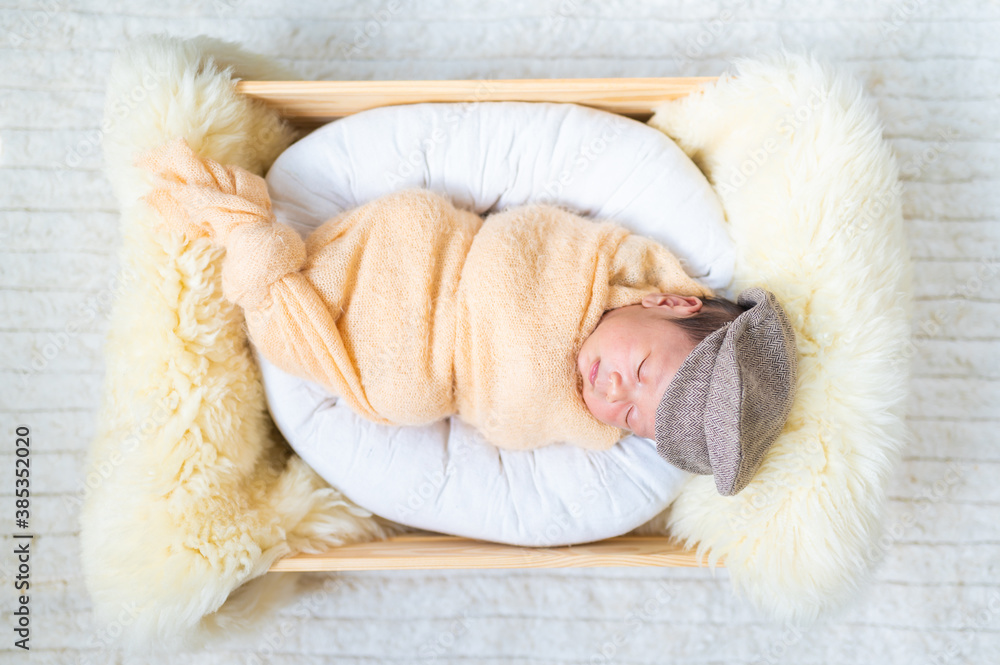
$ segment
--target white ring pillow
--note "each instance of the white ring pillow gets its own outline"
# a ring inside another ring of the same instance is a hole
[[[330,122],[289,147],[273,164],[266,177],[276,219],[297,229],[303,237],[336,214],[407,186],[423,187],[449,197],[456,205],[482,214],[533,201],[548,201],[592,218],[609,219],[666,245],[678,258],[689,275],[723,295],[732,278],[735,252],[719,201],[705,177],[673,141],[654,128],[618,115],[572,104],[515,102],[429,103],[379,107]],[[476,430],[456,417],[419,427],[394,427],[368,422],[316,383],[287,374],[254,351],[262,372],[270,413],[290,445],[316,472],[357,504],[389,520],[432,531],[522,546],[553,546],[589,542],[627,533],[668,507],[690,475],[668,464],[656,453],[654,441],[631,434],[606,451],[589,451],[564,443],[527,451],[500,450],[485,442]]]

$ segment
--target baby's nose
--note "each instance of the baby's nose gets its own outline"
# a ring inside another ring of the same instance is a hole
[[[613,402],[619,400],[621,396],[621,375],[617,372],[613,371],[609,373],[609,385],[606,394],[607,400]]]

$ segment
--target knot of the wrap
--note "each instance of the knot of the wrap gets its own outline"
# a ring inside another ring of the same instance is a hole
[[[227,253],[222,270],[222,285],[225,298],[250,310],[263,309],[271,305],[270,290],[272,285],[290,273],[297,272],[302,266],[306,257],[305,244],[296,230],[286,225],[274,223],[267,225],[240,225],[229,234],[226,246]]]
[[[226,249],[222,272],[222,284],[225,297],[247,309],[259,309],[270,305],[270,286],[289,273],[296,272],[304,265],[306,254],[304,242],[293,228],[276,222],[264,179],[238,166],[232,166],[198,157],[183,139],[175,139],[139,156],[134,164],[160,176],[160,182],[142,199],[159,212],[165,222],[192,238],[208,236],[213,243]]]

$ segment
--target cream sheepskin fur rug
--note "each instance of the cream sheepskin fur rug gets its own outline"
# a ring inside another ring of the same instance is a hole
[[[217,633],[252,626],[293,589],[287,576],[263,573],[280,556],[386,537],[405,529],[359,508],[326,484],[289,450],[269,418],[259,372],[249,350],[240,310],[223,300],[220,280],[221,252],[203,238],[186,244],[178,235],[154,230],[153,212],[138,200],[151,190],[150,176],[132,166],[134,156],[179,135],[204,156],[261,174],[298,135],[272,111],[235,93],[233,79],[285,80],[299,77],[224,41],[150,36],[135,41],[117,55],[111,72],[103,130],[106,172],[121,205],[121,269],[129,274],[114,304],[106,348],[107,370],[97,435],[91,445],[81,527],[84,575],[99,620],[109,624],[128,606],[136,617],[122,634],[125,646],[197,645]],[[723,556],[734,586],[774,619],[808,621],[841,604],[865,578],[880,531],[885,485],[907,437],[903,419],[910,374],[911,267],[903,231],[896,162],[882,135],[875,111],[857,83],[804,55],[782,54],[744,61],[703,92],[662,106],[649,123],[673,137],[708,175],[723,202],[739,252],[732,292],[756,284],[775,292],[789,313],[799,341],[799,390],[788,423],[748,488],[734,498],[719,496],[710,476],[695,477],[669,509],[636,532],[673,534],[716,561]]]
[[[754,480],[735,498],[717,495],[711,476],[695,476],[665,513],[635,531],[665,530],[715,561],[724,556],[733,585],[776,619],[809,624],[823,611],[839,606],[862,584],[879,555],[874,546],[881,534],[887,481],[911,435],[904,421],[911,373],[912,265],[904,233],[897,162],[881,131],[874,105],[865,98],[860,83],[806,56],[784,53],[755,60],[737,59],[735,76],[725,76],[704,91],[658,108],[648,123],[672,136],[705,173],[721,198],[737,249],[732,291],[758,284],[774,292],[788,312],[796,333],[799,356],[797,395],[784,430],[768,452]]]
[[[121,271],[127,274],[111,312],[110,331],[105,345],[106,377],[97,434],[90,447],[81,518],[81,545],[84,576],[99,621],[110,624],[128,607],[135,620],[123,630],[123,647],[196,646],[218,632],[248,623],[294,586],[294,575],[264,574],[275,560],[297,552],[321,552],[339,544],[383,538],[401,530],[358,507],[330,487],[288,448],[268,415],[261,377],[248,345],[241,311],[223,298],[220,275],[222,252],[204,238],[186,244],[179,235],[155,229],[154,213],[139,198],[152,190],[153,178],[131,164],[136,155],[182,135],[196,151],[219,162],[235,164],[260,175],[297,136],[274,112],[235,92],[233,79],[288,80],[296,77],[233,45],[206,38],[187,40],[147,36],[115,55],[106,99],[103,144],[105,170],[121,206]],[[241,590],[220,610],[232,590],[257,577],[257,583]]]

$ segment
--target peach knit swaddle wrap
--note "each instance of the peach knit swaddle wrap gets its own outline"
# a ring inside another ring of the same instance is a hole
[[[355,367],[351,362],[328,309],[300,271],[307,256],[305,243],[293,228],[275,223],[265,180],[241,168],[226,166],[209,159],[200,159],[181,138],[139,156],[135,165],[161,175],[166,181],[167,189],[156,189],[144,198],[166,221],[192,239],[206,234],[214,244],[227,248],[222,270],[223,296],[244,308],[250,338],[272,362],[286,371],[322,383],[347,400],[356,411],[374,421],[390,424],[369,403]]]
[[[265,180],[242,169],[200,158],[179,138],[141,156],[136,164],[163,176],[163,185],[145,198],[170,224],[192,237],[205,235],[226,249],[221,278],[225,297],[244,308],[250,338],[266,358],[284,371],[320,383],[368,419],[384,424],[421,425],[455,414],[478,429],[491,444],[508,449],[527,449],[562,441],[593,449],[607,449],[626,432],[597,420],[583,404],[575,362],[579,348],[605,310],[638,302],[647,292],[662,291],[705,297],[714,293],[686,275],[676,258],[665,247],[608,221],[590,221],[552,205],[532,204],[509,208],[483,219],[428,190],[410,189],[390,194],[330,218],[303,241],[295,230],[274,220]]]

